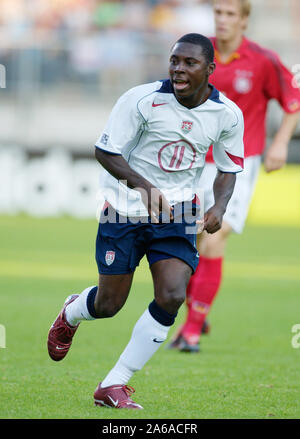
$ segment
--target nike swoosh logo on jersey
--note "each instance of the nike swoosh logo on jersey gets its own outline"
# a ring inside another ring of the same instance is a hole
[[[117,404],[118,406],[118,400],[114,401],[114,399],[113,399],[108,395],[107,394],[108,397],[116,408]]]
[[[162,343],[165,341],[163,340],[158,340],[155,338],[152,340],[157,343]]]
[[[155,104],[153,101],[152,106],[152,107],[156,107],[168,104],[169,103],[164,102],[166,103],[161,103]]]
[[[58,350],[61,350],[66,349],[64,347],[56,346],[57,351]]]

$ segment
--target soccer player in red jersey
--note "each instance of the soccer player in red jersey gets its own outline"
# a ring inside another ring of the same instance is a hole
[[[264,167],[267,173],[281,168],[287,163],[288,145],[298,123],[300,107],[300,91],[292,85],[293,76],[283,64],[277,54],[248,39],[244,35],[251,9],[250,0],[214,0],[214,13],[216,28],[216,37],[212,39],[215,50],[216,69],[209,81],[239,106],[243,113],[245,124],[245,133],[244,137],[245,153],[244,172],[238,175],[236,187],[223,218],[222,228],[216,234],[210,234],[205,231],[198,237],[199,264],[195,273],[191,278],[187,290],[187,305],[188,311],[186,321],[176,334],[169,347],[188,352],[198,352],[200,334],[206,331],[207,324],[205,320],[220,287],[222,275],[222,267],[227,239],[232,232],[242,233],[265,147],[267,104],[272,99],[277,99],[284,112],[282,123],[264,157]],[[216,173],[216,169],[211,151],[206,156],[207,163],[200,181],[205,191],[205,210],[214,204],[211,183]]]

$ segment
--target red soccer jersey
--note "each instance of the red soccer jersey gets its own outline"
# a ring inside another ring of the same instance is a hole
[[[233,54],[227,63],[221,63],[217,47],[216,38],[211,39],[215,49],[215,55],[216,69],[210,78],[210,82],[220,91],[239,106],[243,113],[245,125],[244,143],[245,151],[245,157],[262,154],[265,146],[266,128],[266,114],[268,101],[273,98],[277,100],[285,112],[290,113],[296,112],[300,110],[300,92],[298,88],[294,88],[292,84],[293,77],[289,70],[282,63],[277,54],[270,50],[264,48],[244,37],[239,49]],[[211,148],[207,155],[207,161],[213,161]]]

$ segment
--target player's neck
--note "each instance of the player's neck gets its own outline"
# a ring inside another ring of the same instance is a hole
[[[226,63],[233,53],[237,51],[241,44],[243,39],[243,34],[237,34],[233,39],[229,40],[216,39],[217,48],[221,62]]]
[[[191,109],[197,107],[205,102],[209,97],[211,95],[212,89],[211,85],[207,83],[203,88],[193,95],[192,96],[184,97],[180,97],[175,95],[177,100],[179,103],[187,108]]]

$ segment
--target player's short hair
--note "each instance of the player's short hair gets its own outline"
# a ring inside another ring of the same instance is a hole
[[[239,0],[239,4],[240,2],[242,16],[244,16],[248,17],[251,13],[252,5],[251,0]]]
[[[240,4],[241,10],[241,14],[243,17],[247,17],[250,16],[252,8],[252,5],[251,0],[238,0]],[[213,3],[217,3],[215,2],[219,0],[213,0]]]
[[[189,43],[201,46],[202,48],[202,52],[208,64],[214,61],[214,48],[212,43],[208,38],[203,35],[196,33],[188,33],[179,38],[176,43]]]

